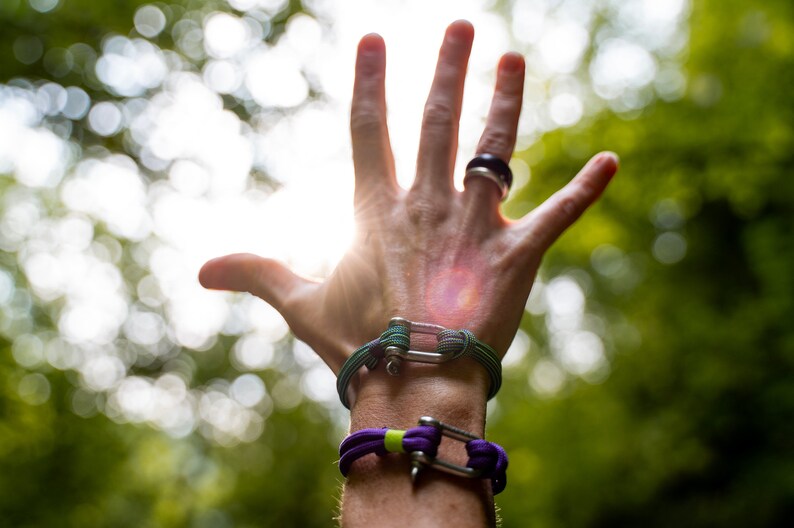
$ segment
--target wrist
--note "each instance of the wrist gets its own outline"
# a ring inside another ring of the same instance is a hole
[[[351,404],[351,431],[371,427],[393,427],[404,428],[413,427],[421,416],[429,415],[481,436],[484,430],[487,396],[490,381],[484,368],[471,358],[460,358],[449,363],[435,365],[414,363],[404,363],[399,376],[390,376],[382,365],[370,371],[364,367],[353,380],[349,392]]]

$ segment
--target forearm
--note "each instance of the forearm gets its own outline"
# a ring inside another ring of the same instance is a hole
[[[344,527],[373,526],[437,526],[446,525],[483,527],[494,524],[493,500],[488,480],[468,479],[446,475],[430,468],[422,472],[414,486],[410,481],[410,457],[400,454],[392,454],[382,457],[372,455],[361,458],[353,464],[344,492],[341,518]],[[389,376],[383,368],[368,372],[364,368],[352,391],[351,431],[384,427],[403,429],[414,427],[421,416],[430,416],[480,436],[484,435],[487,385],[488,381],[483,368],[471,359],[459,359],[454,364],[436,365],[405,364],[400,377]],[[438,457],[465,466],[466,454],[463,443],[448,439],[441,443]]]

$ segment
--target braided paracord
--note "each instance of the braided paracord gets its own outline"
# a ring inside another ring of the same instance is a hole
[[[449,473],[470,478],[487,478],[491,480],[493,493],[497,494],[504,490],[506,483],[507,455],[503,448],[497,444],[474,437],[467,439],[465,446],[469,458],[465,467],[451,464],[435,459],[445,429],[450,427],[425,416],[420,423],[426,423],[407,430],[369,428],[350,434],[341,444],[339,450],[340,457],[339,468],[343,476],[347,476],[354,461],[369,454],[384,456],[390,453],[408,453],[412,455],[413,477],[416,473],[418,468],[427,465],[438,468]],[[431,422],[438,425],[424,425]],[[460,436],[452,436],[460,440]]]
[[[350,408],[347,393],[348,386],[354,374],[364,366],[371,370],[375,368],[383,357],[387,348],[394,347],[405,352],[409,352],[411,329],[400,324],[391,326],[378,338],[364,345],[355,351],[345,362],[339,372],[337,382],[337,389],[341,402],[346,408]],[[438,342],[435,352],[439,355],[449,356],[449,360],[461,357],[471,357],[480,363],[486,370],[490,379],[489,399],[497,394],[502,382],[502,372],[501,363],[495,351],[488,345],[480,341],[468,330],[458,330],[442,329],[436,335]]]

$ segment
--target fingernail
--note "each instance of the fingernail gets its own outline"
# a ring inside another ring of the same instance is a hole
[[[602,164],[607,163],[611,161],[615,166],[615,170],[619,169],[620,164],[620,160],[619,156],[615,153],[611,151],[607,151],[602,153],[598,156],[597,163]]]
[[[516,73],[524,70],[524,61],[523,56],[519,54],[514,52],[506,53],[502,58],[501,66],[504,71],[512,73]]]
[[[474,31],[471,23],[465,20],[458,20],[449,25],[446,32],[446,39],[452,43],[462,43],[468,41],[470,37],[469,34]]]
[[[385,47],[384,40],[379,34],[375,33],[370,33],[361,38],[359,45],[359,49],[370,53],[372,52],[381,52]]]

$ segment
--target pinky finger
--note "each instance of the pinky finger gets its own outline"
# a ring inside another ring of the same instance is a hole
[[[554,194],[517,224],[516,227],[524,231],[532,246],[544,251],[598,199],[618,169],[619,162],[617,155],[611,152],[602,152],[591,159],[579,173],[563,188]]]

